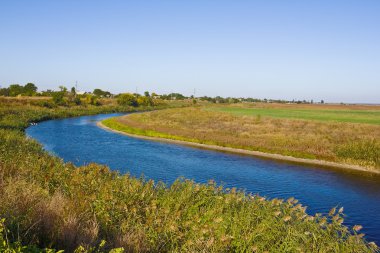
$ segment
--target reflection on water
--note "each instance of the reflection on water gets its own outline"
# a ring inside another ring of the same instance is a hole
[[[305,166],[209,150],[205,150],[173,144],[149,141],[128,137],[103,130],[96,126],[96,121],[109,117],[111,115],[97,115],[68,119],[47,121],[27,129],[27,134],[42,143],[46,149],[61,157],[66,161],[79,165],[95,162],[108,165],[113,169],[139,177],[143,174],[146,178],[163,181],[169,184],[181,176],[200,182],[207,182],[210,178],[228,187],[236,187],[254,193],[269,197],[287,198],[293,196],[300,200],[302,204],[308,206],[308,213],[322,212],[326,213],[334,206],[344,206],[346,217],[346,224],[351,225],[360,224],[364,227],[363,232],[367,234],[367,239],[380,243],[380,177],[356,172],[346,172],[309,166]]]

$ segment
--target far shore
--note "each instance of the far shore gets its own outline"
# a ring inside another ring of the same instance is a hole
[[[186,141],[170,139],[157,137],[153,137],[133,134],[113,129],[106,126],[105,126],[101,121],[97,122],[97,126],[106,130],[120,134],[126,135],[131,137],[155,141],[171,143],[182,145],[195,147],[203,149],[216,150],[225,152],[232,153],[247,155],[269,159],[283,161],[300,164],[315,165],[323,167],[356,171],[358,171],[376,174],[380,174],[380,171],[375,170],[356,165],[343,164],[334,162],[324,161],[325,160],[309,159],[299,158],[277,154],[274,154],[257,151],[248,150],[228,147],[219,146]]]

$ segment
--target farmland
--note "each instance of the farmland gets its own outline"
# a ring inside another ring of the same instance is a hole
[[[303,105],[259,104],[255,106],[237,105],[239,106],[216,106],[209,109],[213,111],[225,112],[241,116],[258,116],[278,118],[289,119],[314,120],[321,121],[337,122],[358,123],[380,125],[380,106],[358,106],[330,105]]]

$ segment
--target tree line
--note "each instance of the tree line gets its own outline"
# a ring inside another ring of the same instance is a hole
[[[113,94],[110,92],[97,88],[90,92],[84,92],[78,93],[74,86],[69,90],[64,86],[60,86],[58,91],[49,90],[38,92],[38,89],[36,85],[32,83],[28,83],[23,86],[19,84],[12,84],[5,88],[0,88],[0,96],[7,96],[11,97],[22,96],[45,96],[52,97],[54,104],[63,105],[66,103],[80,104],[84,102],[90,104],[95,105],[99,104],[99,98],[116,98],[118,103],[121,105],[137,106],[142,105],[153,105],[155,100],[182,100],[191,99],[195,104],[198,100],[203,101],[207,101],[211,103],[227,103],[252,102],[275,103],[285,103],[308,104],[316,103],[312,100],[309,101],[305,100],[297,100],[265,99],[267,98],[261,99],[248,97],[246,98],[225,97],[217,96],[213,97],[205,96],[195,98],[193,95],[189,97],[179,93],[172,93],[159,95],[153,92],[151,95],[147,90],[143,95],[136,93],[127,93]],[[319,103],[323,104],[325,100],[321,100]]]

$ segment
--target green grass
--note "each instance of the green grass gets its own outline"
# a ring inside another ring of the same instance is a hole
[[[45,152],[39,143],[26,137],[23,131],[29,122],[55,118],[119,110],[112,107],[84,107],[45,109],[31,106],[0,107],[0,251],[11,252],[56,252],[48,249],[64,249],[69,252],[104,252],[112,249],[116,252],[270,252],[377,252],[377,247],[372,243],[367,243],[357,227],[350,229],[342,225],[343,213],[334,208],[326,215],[317,214],[313,216],[306,214],[306,208],[292,198],[286,201],[275,199],[270,200],[234,189],[225,189],[211,181],[207,184],[198,184],[190,180],[180,179],[168,187],[162,183],[119,174],[102,165],[94,164],[77,167]]]
[[[291,108],[287,109],[283,108],[248,108],[230,107],[224,106],[226,107],[212,107],[207,109],[210,110],[230,113],[235,115],[246,116],[258,116],[278,118],[299,119],[309,120],[328,121],[371,124],[380,125],[380,108],[377,110],[347,110],[317,109],[299,109]]]

